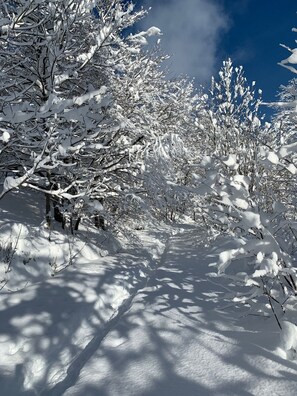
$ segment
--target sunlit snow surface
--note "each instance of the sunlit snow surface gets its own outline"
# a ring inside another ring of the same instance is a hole
[[[28,395],[142,396],[251,395],[297,395],[297,364],[293,353],[297,338],[295,326],[286,322],[281,338],[274,319],[248,315],[240,306],[232,305],[224,299],[226,291],[222,281],[206,275],[211,271],[208,264],[219,259],[213,246],[207,245],[201,232],[193,227],[175,226],[170,235],[167,229],[139,231],[142,243],[133,250],[130,246],[101,258],[90,246],[85,247],[76,264],[51,277],[51,271],[38,268],[46,265],[46,253],[38,257],[36,243],[42,243],[40,235],[41,226],[34,223],[34,215],[30,225],[20,238],[24,249],[30,245],[35,258],[32,273],[15,258],[16,268],[11,270],[11,282],[1,290],[0,313],[0,395]],[[8,222],[7,201],[1,206],[1,230],[7,232],[9,223],[17,234],[20,224],[16,215]],[[66,255],[66,243],[57,231],[55,235],[59,261],[58,250]],[[29,284],[24,284],[21,268],[26,272]],[[23,211],[23,221],[29,224],[28,211]],[[47,248],[43,240],[42,253]],[[20,287],[15,283],[20,279]]]

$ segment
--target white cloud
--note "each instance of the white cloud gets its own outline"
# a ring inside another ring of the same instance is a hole
[[[199,83],[203,83],[208,82],[215,69],[216,55],[221,33],[227,28],[228,22],[228,18],[223,11],[219,4],[213,0],[143,0],[144,8],[152,7],[148,15],[141,23],[141,29],[145,29],[153,25],[158,27],[163,31],[162,44],[163,51],[171,57],[170,62],[170,70],[176,75],[186,75],[197,78]]]

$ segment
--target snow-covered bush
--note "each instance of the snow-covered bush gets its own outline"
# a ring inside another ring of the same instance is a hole
[[[278,316],[275,312],[275,304],[284,311],[284,303],[296,295],[296,271],[294,257],[297,245],[295,220],[293,221],[291,208],[286,206],[283,202],[276,200],[282,195],[276,193],[273,200],[273,190],[266,196],[262,194],[270,189],[260,184],[259,189],[251,188],[251,181],[250,177],[237,173],[232,176],[220,174],[217,163],[208,159],[208,166],[204,182],[208,189],[203,210],[205,220],[209,226],[231,238],[234,246],[230,249],[220,251],[218,263],[215,264],[218,271],[218,275],[229,279],[234,287],[233,301],[246,304],[261,312],[265,311],[266,303],[272,309],[279,324]],[[262,183],[265,183],[266,177],[265,171],[270,154],[264,157],[265,150],[260,146],[256,156],[263,173]],[[277,168],[282,165],[273,164],[274,170],[271,170],[271,162],[266,174],[277,174]],[[276,188],[277,185],[270,182],[269,186]]]
[[[213,88],[211,92],[211,107],[202,113],[206,117],[201,129],[206,139],[208,134],[211,150],[201,159],[199,176],[195,179],[200,183],[200,193],[203,197],[201,209],[206,226],[214,229],[216,233],[228,235],[232,239],[234,247],[219,252],[219,261],[215,265],[218,270],[218,275],[230,279],[230,285],[234,288],[233,300],[246,304],[261,312],[265,311],[266,304],[272,310],[280,326],[276,305],[283,311],[285,301],[296,294],[296,272],[294,264],[294,254],[297,246],[296,239],[294,205],[292,198],[292,187],[296,183],[294,159],[295,144],[285,145],[276,144],[276,139],[270,139],[271,125],[267,124],[262,125],[258,111],[260,99],[255,99],[253,88],[248,87],[241,68],[234,69],[230,61],[224,63],[219,83],[213,82]]]

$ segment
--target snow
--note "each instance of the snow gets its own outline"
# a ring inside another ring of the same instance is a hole
[[[241,198],[235,198],[234,201],[234,203],[238,208],[246,210],[249,206],[248,202],[245,200]]]
[[[136,34],[130,35],[129,39],[132,41],[136,42],[141,45],[147,45],[148,43],[145,37],[146,36],[158,36],[162,34],[160,29],[154,26],[153,26],[148,29],[149,30],[143,31],[142,31]]]
[[[246,211],[242,213],[242,215],[241,226],[246,230],[247,230],[253,227],[257,228],[261,228],[261,222],[260,215],[251,211]]]
[[[273,152],[269,152],[267,156],[268,161],[270,161],[272,163],[277,165],[279,161],[279,157]]]
[[[239,318],[235,313],[216,304],[223,292],[222,288],[208,280],[204,272],[207,268],[206,256],[201,247],[197,250],[199,239],[195,232],[186,232],[171,239],[161,265],[147,287],[138,292],[131,307],[102,342],[100,351],[96,351],[80,372],[77,381],[66,391],[64,395],[79,395],[87,392],[91,395],[101,394],[106,395],[194,395],[285,394],[295,394],[297,387],[294,377],[296,368],[295,363],[288,364],[273,351],[273,346],[278,344],[278,337],[275,331],[269,331],[261,337],[258,332],[259,328],[252,330],[256,321],[251,318]],[[269,324],[262,322],[260,326],[264,326],[268,328]],[[196,261],[198,250],[200,259]]]
[[[158,28],[154,26],[150,27],[146,32],[146,35],[150,36],[161,35],[161,30]]]
[[[236,154],[230,154],[225,161],[224,159],[223,162],[224,164],[232,169],[236,169],[238,168]]]
[[[297,48],[295,48],[291,50],[292,54],[289,57],[282,61],[282,63],[284,63],[297,64]]]
[[[296,153],[297,149],[297,142],[295,142],[293,143],[288,145],[282,146],[279,152],[280,157],[283,158],[289,156],[291,154],[292,154]]]
[[[232,179],[235,185],[238,184],[242,185],[247,191],[248,189],[250,184],[250,180],[248,176],[241,175],[239,174],[235,174]]]
[[[1,139],[3,143],[8,143],[10,139],[11,136],[9,132],[5,131],[1,134],[3,135],[0,137],[0,141]]]
[[[288,164],[290,165],[286,166],[286,169],[291,173],[294,175],[297,173],[297,169],[294,164]]]
[[[274,252],[273,251],[269,257],[259,259],[259,257],[257,254],[257,258],[260,263],[260,269],[255,271],[253,275],[253,277],[258,277],[265,276],[266,274],[270,275],[275,276],[278,274],[279,270],[278,259],[278,255]]]
[[[296,325],[292,323],[287,321],[283,321],[282,326],[281,336],[281,340],[280,345],[282,349],[286,354],[285,356],[289,358],[293,358],[296,353],[297,345],[297,327]]]
[[[0,213],[1,247],[10,238],[17,248],[11,264],[11,272],[4,274],[8,283],[1,289],[0,310],[0,387],[3,395],[11,395],[120,396],[241,395],[296,394],[297,388],[296,376],[297,364],[294,353],[297,344],[296,327],[292,322],[284,322],[281,335],[273,317],[256,317],[226,300],[226,285],[215,277],[209,276],[209,265],[214,262],[227,262],[240,252],[242,245],[218,255],[216,243],[210,243],[202,231],[194,225],[183,224],[151,226],[144,224],[143,230],[137,232],[138,243],[127,243],[123,237],[118,243],[107,238],[109,234],[90,228],[82,228],[79,236],[70,236],[55,229],[50,233],[38,222],[44,207],[32,192],[11,194],[1,201]],[[259,263],[263,263],[267,257],[276,263],[277,254],[259,256]],[[69,250],[73,249],[73,265],[68,265]],[[55,258],[57,267],[55,272],[48,262]]]
[[[66,112],[69,111],[69,107],[74,105],[81,106],[86,102],[92,100],[90,99],[95,99],[99,103],[103,102],[107,89],[104,85],[100,89],[91,91],[79,96],[75,97],[71,99],[58,99],[55,95],[51,95],[47,101],[44,105],[40,107],[40,111],[38,115],[41,117],[46,115],[50,110],[54,113]]]
[[[238,248],[240,249],[232,249],[224,251],[219,254],[219,258],[218,267],[219,274],[225,271],[225,270],[229,265],[234,258],[236,258],[236,256],[242,252],[243,252],[242,249]]]
[[[5,179],[3,186],[3,192],[5,192],[10,190],[16,188],[21,185],[21,184],[25,179],[26,177],[24,176],[16,178],[11,176],[7,176]]]

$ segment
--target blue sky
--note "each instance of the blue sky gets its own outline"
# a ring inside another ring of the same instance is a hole
[[[263,89],[263,98],[267,101],[273,101],[280,85],[285,83],[296,76],[276,63],[289,56],[289,52],[279,46],[280,42],[292,48],[296,47],[297,33],[293,33],[291,29],[297,26],[297,2],[293,0],[134,0],[137,6],[153,7],[147,16],[142,22],[140,27],[144,29],[153,25],[160,27],[163,33],[162,44],[163,51],[170,55],[169,67],[174,75],[186,75],[196,78],[197,85],[202,84],[207,85],[211,76],[216,74],[224,59],[231,57],[235,64],[244,66],[245,72],[249,81],[256,80],[258,88]]]

